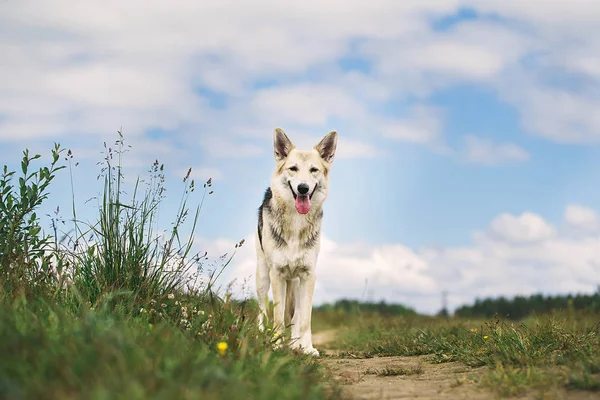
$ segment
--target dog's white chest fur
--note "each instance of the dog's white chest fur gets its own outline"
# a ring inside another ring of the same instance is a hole
[[[284,246],[272,246],[267,253],[267,258],[274,271],[278,273],[283,279],[303,278],[307,274],[312,274],[316,265],[316,258],[319,252],[320,244],[318,239],[311,247],[306,247],[306,238],[301,236],[301,233],[307,229],[306,216],[298,214],[292,217],[289,231],[281,238],[286,241]],[[314,227],[316,232],[320,232],[320,224]]]

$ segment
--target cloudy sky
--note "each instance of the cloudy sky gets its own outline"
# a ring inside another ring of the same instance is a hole
[[[298,146],[313,146],[328,130],[336,129],[340,135],[329,197],[325,205],[324,234],[315,299],[319,303],[345,297],[402,302],[425,313],[439,310],[442,291],[447,290],[451,310],[478,297],[537,293],[593,292],[600,283],[600,17],[600,4],[594,0],[546,1],[370,0],[281,2],[277,1],[128,1],[7,0],[0,3],[0,161],[16,167],[24,147],[46,155],[54,140],[73,150],[78,167],[74,169],[75,195],[82,215],[93,215],[93,204],[83,202],[102,188],[96,179],[103,141],[113,143],[120,127],[132,148],[125,161],[130,178],[143,173],[156,158],[165,163],[169,185],[167,207],[177,207],[182,178],[189,166],[199,181],[213,177],[215,193],[204,203],[197,243],[211,253],[230,251],[241,238],[247,239],[223,279],[249,279],[246,291],[254,291],[254,233],[257,209],[273,169],[272,131],[280,125]],[[66,172],[58,178],[47,208],[70,208],[70,183]]]

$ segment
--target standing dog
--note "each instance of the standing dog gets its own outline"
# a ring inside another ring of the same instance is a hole
[[[269,286],[272,290],[274,307],[273,322],[275,332],[281,335],[286,324],[291,323],[292,346],[308,354],[320,355],[312,345],[311,326],[312,300],[315,283],[315,272],[321,237],[322,206],[328,194],[329,180],[329,171],[334,158],[337,144],[337,131],[331,131],[310,151],[300,151],[294,146],[282,129],[277,128],[274,132],[274,153],[276,164],[270,186],[266,191],[258,213],[258,228],[256,234],[257,266],[257,293],[260,310],[259,327],[264,330],[264,320],[267,311]]]

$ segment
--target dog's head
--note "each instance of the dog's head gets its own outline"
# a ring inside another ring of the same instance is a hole
[[[299,214],[307,214],[313,205],[321,205],[328,195],[328,174],[335,155],[337,143],[337,131],[330,131],[312,150],[304,151],[298,150],[286,135],[282,129],[278,128],[274,132],[274,154],[276,162],[276,168],[272,183],[272,189],[285,203],[294,203]]]

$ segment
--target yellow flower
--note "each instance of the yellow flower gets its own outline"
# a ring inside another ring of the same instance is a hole
[[[488,339],[488,335],[484,335],[483,337],[484,339]]]
[[[220,342],[217,344],[217,348],[220,354],[223,356],[228,348],[228,344],[225,342]]]
[[[274,333],[273,337],[274,336],[276,338],[280,335],[278,333]]]
[[[478,332],[477,331],[477,328],[471,328],[470,331],[474,333]]]

